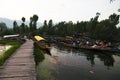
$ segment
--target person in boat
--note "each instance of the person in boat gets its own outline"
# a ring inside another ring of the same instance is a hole
[[[95,44],[91,47],[93,48],[97,48],[99,47]]]
[[[89,41],[86,41],[86,45],[89,45]]]
[[[112,47],[112,46],[111,42],[109,42],[105,45],[108,47]]]
[[[81,40],[76,40],[75,44],[76,42],[76,47],[79,47],[80,41]]]
[[[100,45],[99,48],[107,48],[107,47],[104,43]]]
[[[73,41],[72,46],[75,47],[76,47],[76,45],[75,41]]]

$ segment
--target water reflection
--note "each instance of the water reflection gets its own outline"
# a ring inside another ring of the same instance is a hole
[[[119,80],[120,78],[118,75],[119,73],[120,75],[120,68],[119,70],[120,64],[120,56],[119,54],[115,54],[102,52],[98,52],[82,50],[67,48],[62,46],[58,46],[54,45],[54,46],[51,50],[51,56],[46,54],[44,54],[45,58],[42,62],[41,61],[37,67],[38,73],[38,80]]]
[[[51,60],[52,59],[54,59],[49,56],[50,55],[44,54],[46,58],[46,60],[45,58],[43,62],[40,62],[40,63],[37,68],[37,80],[56,80],[56,79],[53,75],[53,74],[57,74],[57,69],[56,71],[57,67],[56,69],[54,65],[53,66],[54,62],[52,65]],[[53,62],[53,61],[52,60],[52,62]]]
[[[113,67],[114,65],[115,60],[114,59],[112,55],[110,54],[108,55],[98,55],[98,58],[100,58],[100,60],[104,62],[104,65],[108,67],[109,69],[109,67]]]
[[[73,56],[79,56],[84,55],[89,62],[90,60],[91,66],[95,66],[95,60],[93,59],[98,58],[102,63],[103,61],[104,65],[108,67],[109,70],[109,67],[113,67],[114,65],[115,59],[114,61],[113,54],[111,53],[102,52],[90,51],[83,50],[73,49],[61,46],[56,46],[53,48],[53,52],[54,50],[56,53],[55,49],[58,49],[58,52],[60,52],[60,54],[66,55],[64,54],[70,55],[71,54]],[[54,54],[52,51],[51,53],[54,55]]]
[[[89,62],[90,60],[91,66],[93,66],[95,65],[95,60],[94,62],[95,55],[92,53],[86,53],[85,56],[86,54],[86,58]]]
[[[115,61],[113,57],[113,54],[109,53],[99,52],[95,53],[97,52],[93,52],[89,51],[90,52],[85,53],[87,58],[87,60],[91,62],[91,66],[94,66],[95,64],[95,60],[94,62],[95,56],[96,56],[100,61],[104,63],[104,65],[108,67],[107,69],[109,69],[109,68],[114,66],[114,63]]]

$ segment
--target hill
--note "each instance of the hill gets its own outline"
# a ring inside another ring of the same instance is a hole
[[[6,23],[6,24],[8,28],[13,28],[13,21],[15,21],[7,18],[1,18],[0,16],[0,22],[2,22]],[[19,25],[23,22],[21,20],[16,20],[17,24]],[[41,27],[42,25],[42,23],[38,22],[37,25],[37,27]],[[26,21],[25,24],[28,25],[29,25],[29,21]]]

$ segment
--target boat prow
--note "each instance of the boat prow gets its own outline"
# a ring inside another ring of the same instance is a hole
[[[34,36],[34,42],[38,45],[41,50],[45,50],[49,55],[50,53],[50,51],[52,47],[50,45],[47,41],[47,40],[37,35],[38,36]]]

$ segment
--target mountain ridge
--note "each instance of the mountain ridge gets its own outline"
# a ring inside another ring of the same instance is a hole
[[[1,22],[5,23],[8,28],[13,28],[13,22],[16,21],[18,25],[21,25],[22,21],[20,20],[12,20],[8,18],[6,18],[0,17],[0,22]],[[39,22],[37,22],[37,26],[38,28],[42,26],[43,24]],[[29,26],[29,22],[31,21],[25,21],[25,24]]]

